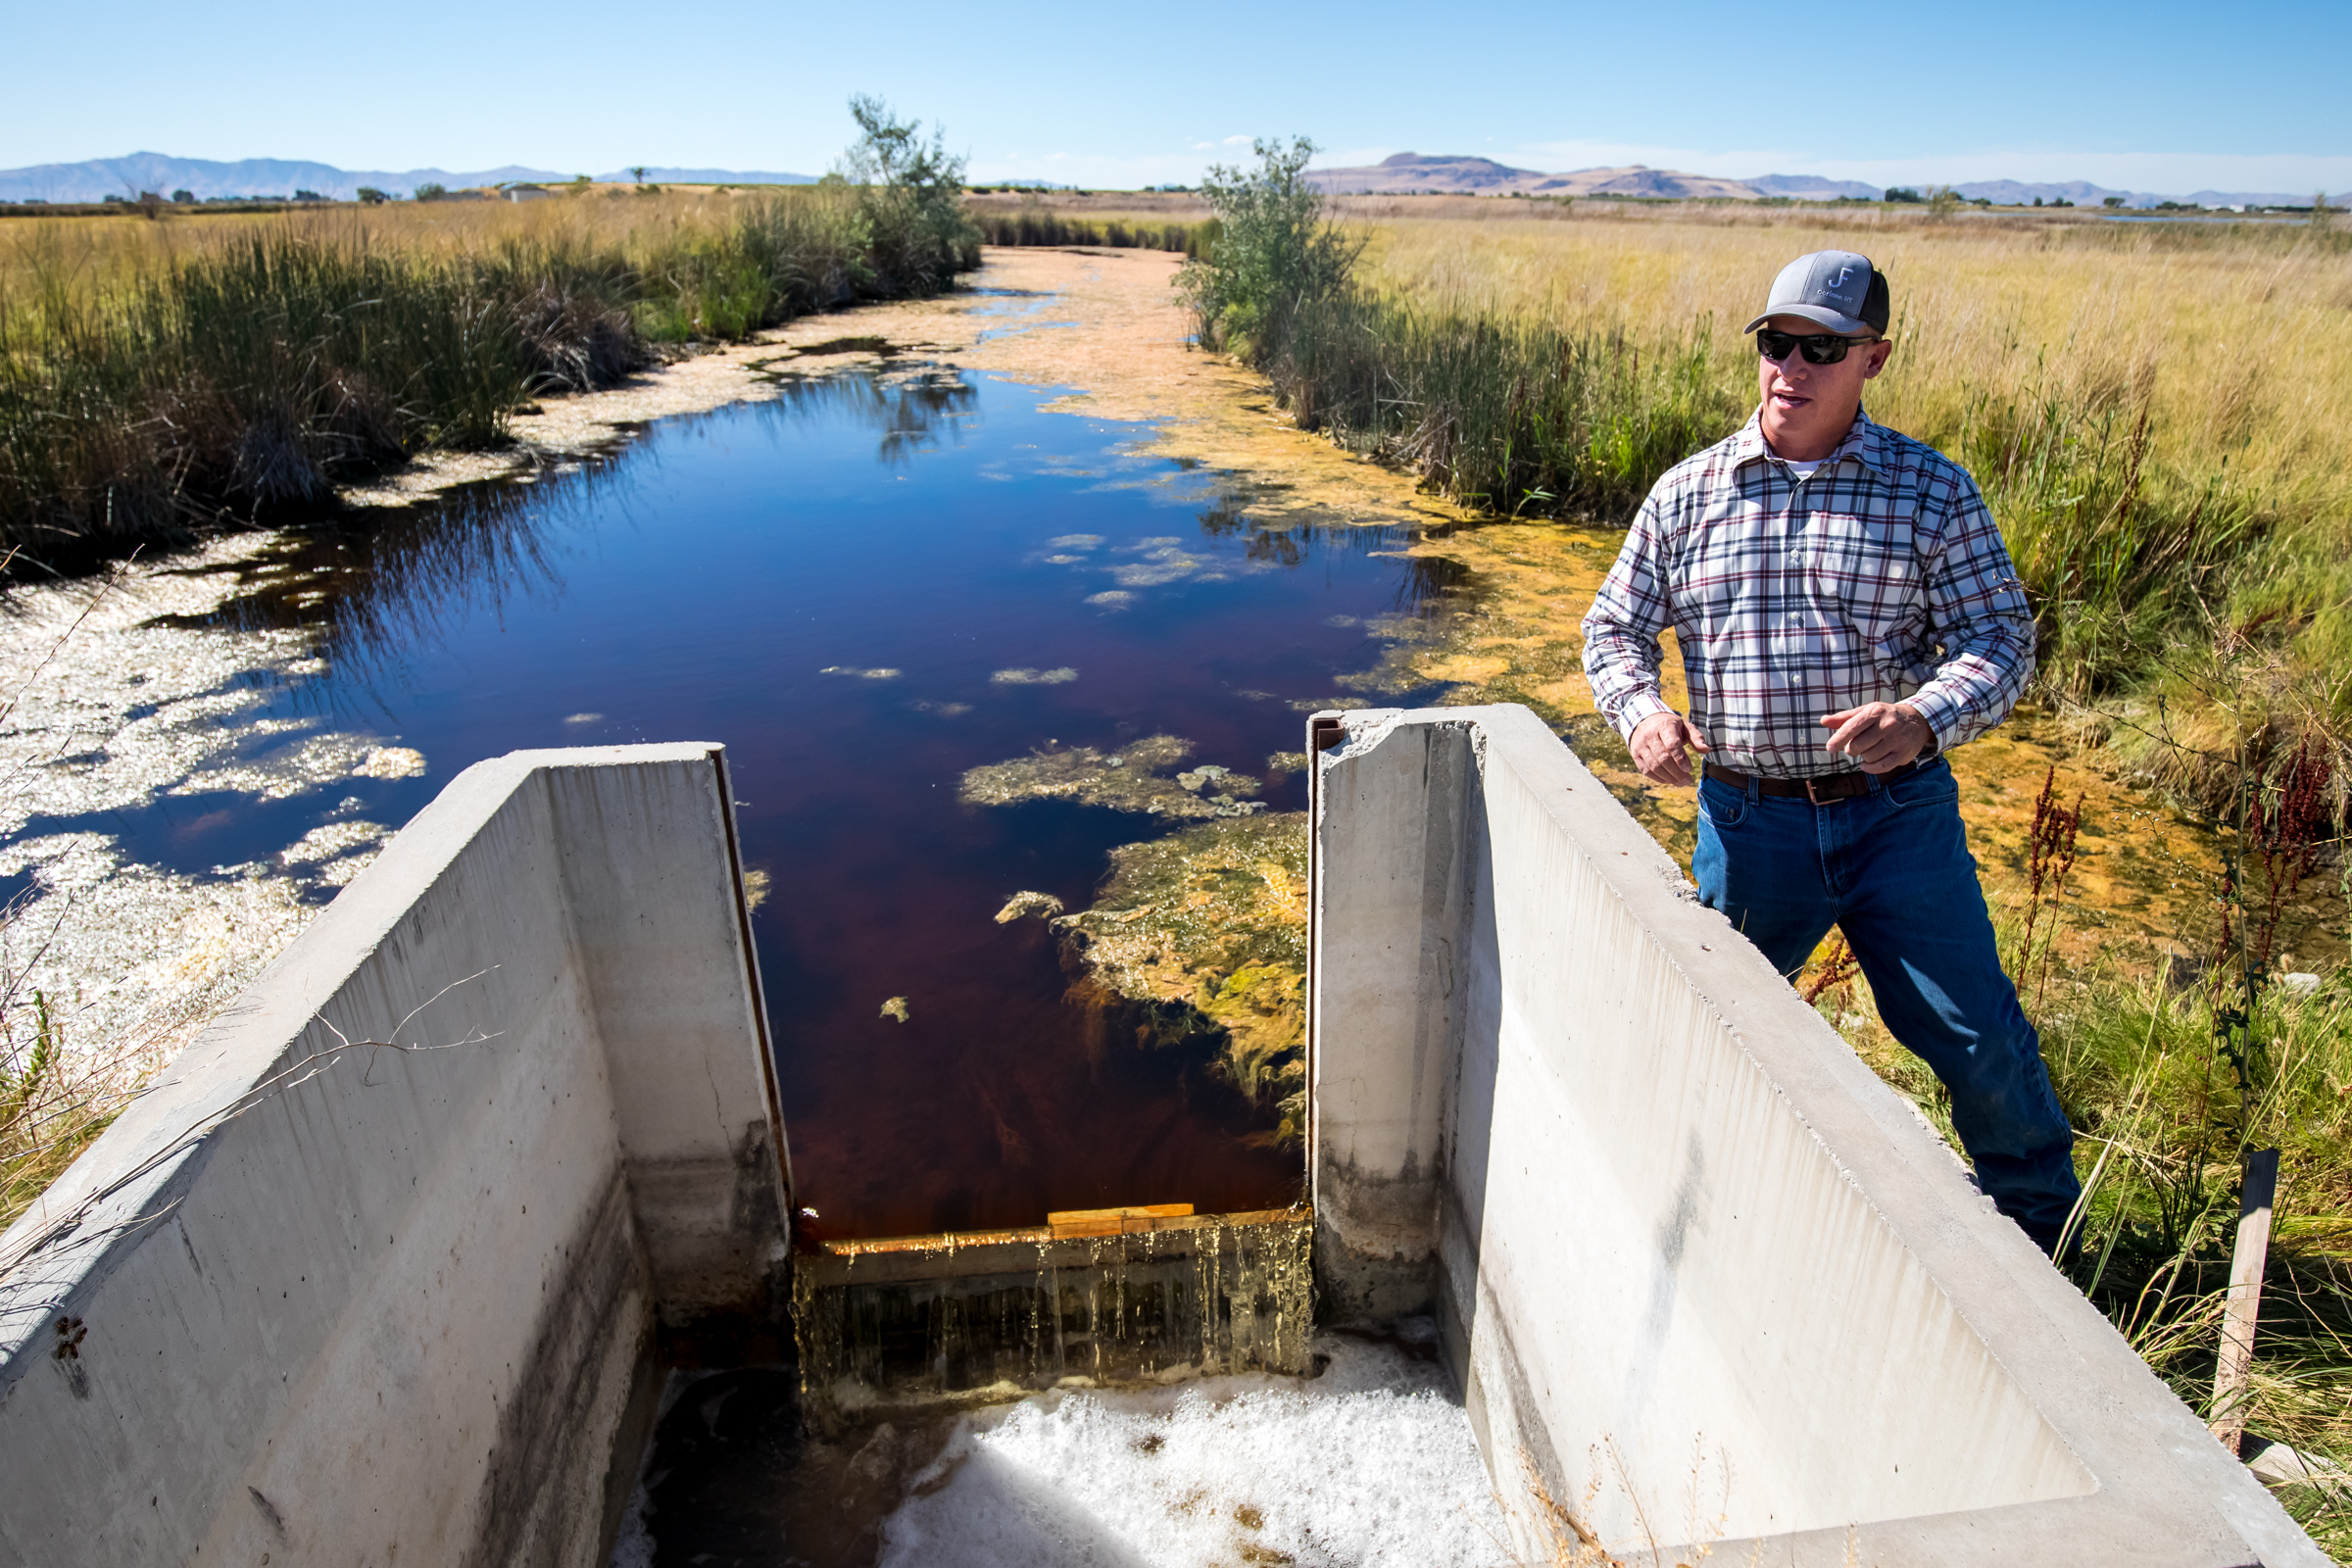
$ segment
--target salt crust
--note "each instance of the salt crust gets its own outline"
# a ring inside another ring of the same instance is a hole
[[[350,777],[388,779],[421,774],[426,760],[384,736],[267,711],[271,695],[324,670],[309,631],[188,629],[239,589],[234,566],[270,547],[272,535],[237,536],[156,564],[134,563],[106,582],[20,587],[9,594],[0,627],[0,694],[15,699],[0,722],[0,876],[29,873],[32,885],[12,918],[0,922],[0,972],[24,994],[41,989],[61,1019],[67,1052],[102,1077],[130,1081],[167,1060],[308,923],[323,891],[347,884],[390,837],[388,826],[346,818],[354,798],[280,855],[193,876],[129,860],[112,833],[90,829],[41,831],[42,818],[101,822],[197,794],[237,793],[258,802],[281,800]]]
[[[1321,1335],[1314,1348],[1333,1358],[1322,1378],[1299,1380],[1260,1374],[1206,1379],[1155,1390],[1060,1391],[957,1418],[937,1460],[911,1479],[911,1494],[883,1524],[880,1568],[1201,1568],[1238,1561],[1289,1562],[1320,1568],[1481,1568],[1510,1562],[1504,1524],[1466,1419],[1439,1368],[1382,1345]]]

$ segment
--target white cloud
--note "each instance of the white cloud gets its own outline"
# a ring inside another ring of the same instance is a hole
[[[1251,144],[1253,138],[1246,134],[1237,134],[1224,137],[1222,144],[1226,146],[1247,146]]]

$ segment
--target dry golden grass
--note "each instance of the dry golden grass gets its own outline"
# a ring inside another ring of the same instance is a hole
[[[1664,209],[1580,205],[1553,216],[1509,217],[1510,202],[1452,203],[1489,216],[1478,221],[1409,216],[1418,202],[1351,203],[1368,242],[1363,274],[1373,286],[1463,314],[1537,315],[1571,326],[1622,326],[1640,340],[1661,341],[1709,317],[1727,353],[1787,259],[1831,246],[1868,253],[1894,286],[1896,354],[1872,399],[1874,416],[1928,438],[1957,427],[1970,393],[2011,396],[2044,381],[2110,406],[2148,392],[2158,449],[2179,468],[2231,467],[2277,487],[2281,510],[2298,513],[2346,493],[2342,462],[2352,421],[2352,254],[2299,226],[2180,228],[2001,218],[1934,222],[1883,211]]]
[[[324,240],[367,239],[372,246],[431,262],[483,253],[502,245],[617,247],[636,259],[675,245],[676,240],[717,236],[748,204],[776,198],[775,190],[669,191],[645,196],[621,187],[603,187],[585,194],[518,204],[493,201],[400,202],[372,208],[280,213],[168,214],[158,221],[140,216],[13,220],[0,223],[0,314],[50,286],[80,303],[179,262],[205,256],[258,232],[285,232]],[[799,199],[826,200],[812,187]]]

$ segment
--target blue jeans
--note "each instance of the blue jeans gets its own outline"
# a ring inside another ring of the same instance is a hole
[[[1950,1092],[1953,1123],[1976,1168],[1979,1185],[2045,1252],[2052,1251],[2080,1192],[2072,1161],[2073,1134],[2049,1083],[2036,1036],[2002,966],[1958,808],[1958,786],[1947,762],[1939,758],[1867,794],[1818,807],[1803,798],[1770,797],[1712,778],[1701,779],[1694,875],[1702,902],[1726,914],[1785,976],[1793,976],[1834,923],[1839,927],[1871,986],[1882,1019],[1899,1042],[1925,1060]]]

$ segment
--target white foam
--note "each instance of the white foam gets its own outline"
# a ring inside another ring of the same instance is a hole
[[[1509,1560],[1503,1522],[1465,1417],[1437,1369],[1386,1347],[1327,1336],[1315,1344],[1333,1362],[1318,1380],[1251,1376],[1206,1379],[1159,1391],[1061,1391],[958,1418],[937,1461],[912,1480],[912,1495],[883,1523],[881,1568],[1200,1568],[1242,1561],[1359,1568],[1487,1568]]]

